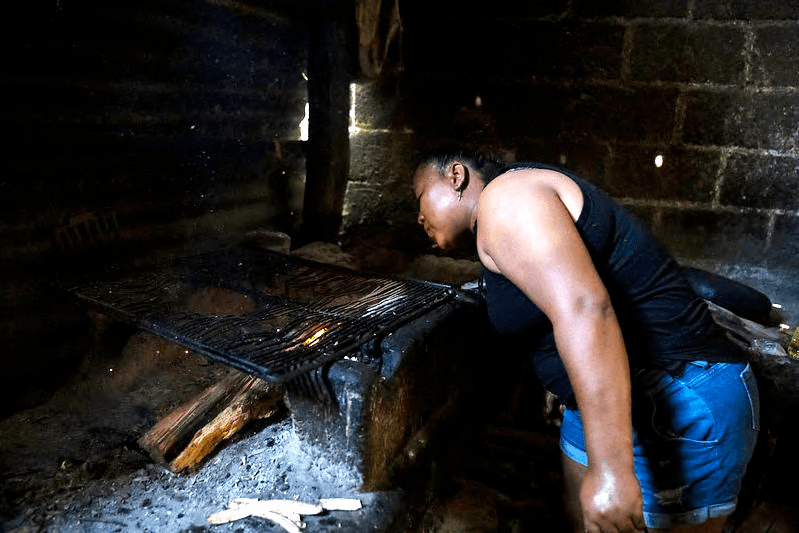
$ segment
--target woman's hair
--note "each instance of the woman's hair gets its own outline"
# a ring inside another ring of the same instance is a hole
[[[491,154],[485,152],[458,147],[446,147],[434,149],[423,156],[419,163],[418,168],[430,166],[436,169],[439,173],[444,174],[448,165],[455,161],[459,161],[464,163],[472,169],[480,173],[484,178],[487,181],[500,174],[508,168],[508,164],[497,157]]]

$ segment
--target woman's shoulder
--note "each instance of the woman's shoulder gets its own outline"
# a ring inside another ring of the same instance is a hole
[[[500,174],[487,183],[480,196],[480,207],[491,207],[492,213],[494,208],[528,202],[536,197],[541,197],[551,186],[551,179],[547,179],[546,171],[535,169],[516,169]]]
[[[493,180],[487,184],[480,199],[482,213],[495,213],[500,207],[518,206],[519,208],[532,207],[540,203],[561,203],[565,205],[575,220],[581,210],[583,202],[583,194],[579,185],[572,177],[554,168],[530,168],[524,167],[509,170],[499,175]]]
[[[554,169],[518,167],[509,169],[504,172],[499,174],[486,184],[485,191],[491,191],[495,194],[509,193],[515,191],[530,191],[541,190],[553,187],[558,182],[564,180],[571,180],[568,176]]]

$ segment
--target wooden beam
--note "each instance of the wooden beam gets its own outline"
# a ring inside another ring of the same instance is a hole
[[[349,172],[350,156],[349,132],[351,40],[350,36],[354,11],[349,0],[317,0],[309,3],[309,58],[308,63],[309,133],[306,155],[306,177],[302,226],[299,238],[300,244],[316,241],[335,242],[341,228],[343,204]]]

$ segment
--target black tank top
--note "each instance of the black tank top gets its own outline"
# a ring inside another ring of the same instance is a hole
[[[669,368],[674,366],[674,361],[699,360],[714,361],[739,361],[742,355],[725,340],[724,332],[714,322],[705,302],[695,294],[681,272],[680,267],[642,224],[599,188],[567,170],[536,163],[517,164],[501,173],[522,169],[545,169],[557,171],[571,178],[581,189],[584,201],[576,226],[608,291],[623,334],[631,369],[641,368],[655,364]],[[564,367],[556,349],[551,323],[539,308],[505,277],[484,268],[483,272],[489,320],[498,332],[514,340],[513,346],[522,348],[531,358],[537,374],[543,385],[570,407],[575,407],[573,392]],[[496,177],[488,176],[487,183]]]

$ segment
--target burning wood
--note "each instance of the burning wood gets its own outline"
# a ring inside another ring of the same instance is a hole
[[[328,330],[328,328],[321,328],[303,342],[304,345],[309,346],[314,346],[320,339]]]
[[[283,393],[282,387],[271,385],[262,380],[240,372],[234,372],[170,413],[138,440],[139,444],[157,462],[167,465],[175,473],[195,467],[222,442],[238,432],[247,422],[272,416],[279,408]],[[245,314],[256,310],[255,302],[247,296],[231,290],[217,287],[204,287],[187,295],[187,310],[205,316],[232,316]]]

